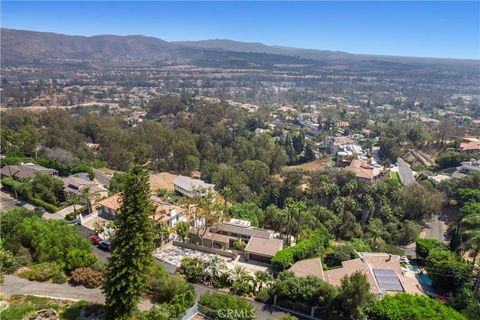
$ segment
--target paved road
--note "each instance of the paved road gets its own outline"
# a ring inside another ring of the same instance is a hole
[[[446,240],[446,231],[447,227],[443,218],[438,216],[439,215],[435,215],[431,217],[431,218],[427,223],[427,227],[423,229],[421,235],[423,238],[436,239],[440,241],[445,242]]]
[[[413,171],[411,169],[409,164],[399,157],[397,160],[398,170],[401,182],[406,185],[415,183],[416,181],[415,180]]]
[[[95,180],[99,183],[107,188],[109,187],[111,179],[101,171],[97,169],[94,169],[95,175]]]
[[[31,281],[11,275],[5,275],[5,281],[1,288],[1,292],[5,293],[9,295],[22,294],[36,295],[59,298],[64,298],[78,300],[84,300],[93,302],[104,303],[104,296],[100,289],[88,289],[82,286],[74,287],[67,284],[54,284],[42,282]]]
[[[30,281],[11,275],[6,275],[4,284],[1,287],[1,292],[10,295],[32,295],[55,298],[77,300],[83,300],[98,303],[104,303],[105,299],[103,294],[99,288],[92,289],[88,289],[82,286],[72,286],[68,284],[54,284],[43,282]],[[276,318],[287,314],[267,305],[253,301],[249,301],[257,311],[257,319],[267,319]],[[201,294],[210,291],[217,291],[213,289],[199,284],[195,284],[194,288],[198,299]],[[154,305],[148,301],[142,301],[139,309],[146,310],[150,308]]]

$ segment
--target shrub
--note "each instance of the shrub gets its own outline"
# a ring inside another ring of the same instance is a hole
[[[354,250],[350,245],[339,245],[335,247],[333,255],[334,258],[341,261],[344,261],[357,258],[357,255]]]
[[[21,247],[20,247],[17,252],[14,256],[13,263],[8,269],[7,267],[7,272],[11,273],[15,272],[18,268],[32,264],[32,258],[30,253],[27,248]]]
[[[322,226],[316,230],[306,239],[300,242],[295,246],[278,251],[271,261],[272,267],[277,272],[285,270],[291,266],[294,262],[318,256],[323,257],[326,247],[328,246],[332,236],[328,230]]]
[[[151,274],[147,281],[147,291],[151,296],[153,301],[157,303],[170,303],[174,302],[178,305],[177,308],[181,307],[186,310],[194,304],[195,295],[193,286],[180,276],[176,275],[170,275],[162,264],[156,264],[155,265]]]
[[[384,243],[379,246],[378,251],[395,255],[404,255],[406,251],[394,245]]]
[[[243,251],[245,249],[246,245],[246,244],[242,239],[238,239],[234,242],[234,246],[235,250]]]
[[[96,256],[91,252],[79,249],[72,249],[67,255],[65,262],[65,269],[69,272],[76,269],[83,267],[93,267],[97,261]]]
[[[464,316],[446,305],[438,301],[425,296],[402,293],[400,293],[393,295],[387,295],[381,300],[376,301],[365,310],[369,320],[389,320],[404,319],[419,320],[423,319],[438,320],[448,319],[451,320],[465,320]]]
[[[352,248],[358,252],[371,252],[371,250],[370,246],[361,239],[357,238],[352,238],[348,243]]]
[[[21,239],[21,244],[25,247],[29,249],[35,262],[40,262],[53,261],[64,262],[70,250],[79,249],[87,252],[91,252],[91,246],[87,239],[82,238],[74,227],[61,220],[49,220],[33,217],[33,218],[24,218],[15,230],[16,235]]]
[[[231,288],[231,292],[232,292],[238,295],[248,295],[253,292],[253,287],[252,282],[247,279],[243,279],[245,280],[239,280],[233,281]]]
[[[419,238],[417,239],[416,240],[416,252],[419,257],[423,258],[427,258],[429,254],[430,251],[436,248],[441,248],[446,249],[446,248],[445,244],[444,244],[438,240],[434,239],[427,239]]]
[[[268,303],[270,300],[270,292],[268,288],[261,288],[258,292],[256,296],[255,295],[255,300],[264,303]]]
[[[470,264],[466,261],[460,258],[454,253],[444,249],[436,248],[430,251],[426,260],[426,270],[430,279],[432,280],[432,285],[439,290],[447,293],[452,292],[454,293],[466,285],[470,285],[473,279],[473,275]]]
[[[38,206],[40,206],[47,210],[49,212],[54,213],[60,210],[59,209],[59,208],[54,205],[48,203],[42,200],[37,198],[32,197],[28,199],[30,200],[29,201]]]
[[[71,169],[71,174],[80,173],[84,172],[88,174],[89,175],[89,179],[93,181],[95,177],[95,172],[92,167],[89,164],[81,163],[76,165]]]
[[[56,263],[48,262],[38,264],[34,265],[27,275],[29,280],[34,281],[38,281],[42,282],[50,280],[55,274],[63,272],[61,270],[61,266]]]
[[[245,300],[235,296],[213,292],[208,292],[201,295],[199,300],[200,310],[208,316],[214,319],[255,319],[255,309]],[[224,312],[229,309],[229,312]]]
[[[103,282],[103,274],[100,272],[91,268],[86,267],[82,267],[77,269],[72,272],[71,282],[76,285],[82,285],[87,288],[95,288],[100,286]]]
[[[285,249],[278,251],[275,255],[271,260],[271,263],[273,270],[279,272],[287,269],[294,263],[293,252],[292,248],[285,248]]]
[[[68,221],[72,221],[76,219],[77,213],[73,212],[71,212],[69,213],[65,216],[66,221],[67,220]]]
[[[226,272],[223,273],[219,275],[221,276],[215,278],[211,278],[211,283],[213,287],[218,288],[224,288],[228,287],[228,273]]]
[[[54,274],[53,275],[51,279],[52,282],[58,284],[62,284],[66,282],[67,278],[65,274],[63,272],[59,271]]]
[[[163,197],[167,195],[168,194],[168,190],[164,188],[158,188],[155,192],[158,197]]]
[[[203,281],[203,280],[206,276],[205,267],[205,263],[199,259],[197,258],[193,258],[187,256],[187,257],[183,258],[181,265],[182,270],[185,276],[189,282],[193,282],[195,283]]]

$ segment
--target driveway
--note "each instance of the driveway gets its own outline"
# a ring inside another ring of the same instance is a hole
[[[411,169],[409,164],[399,157],[397,160],[398,170],[401,182],[405,185],[412,184],[416,182],[415,178],[414,177],[414,173]]]
[[[445,222],[443,218],[441,218],[437,215],[433,215],[427,222],[426,221],[427,227],[422,230],[421,235],[422,238],[435,239],[444,242],[446,241],[446,231],[447,227]]]
[[[167,263],[174,266],[179,267],[183,258],[187,256],[194,257],[198,258],[204,261],[210,260],[215,255],[213,254],[203,252],[186,248],[175,246],[169,243],[155,250],[154,256],[159,260]],[[220,258],[224,259],[227,264],[233,259],[220,256]]]
[[[95,181],[100,184],[107,188],[109,188],[110,183],[111,179],[104,173],[100,170],[96,169],[94,169],[95,175]]]
[[[9,210],[9,209],[17,207],[16,205],[17,201],[9,194],[2,191],[0,191],[0,210]]]

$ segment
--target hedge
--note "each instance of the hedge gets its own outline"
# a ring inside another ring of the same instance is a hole
[[[447,249],[447,248],[444,243],[440,241],[435,239],[431,239],[417,238],[416,241],[416,253],[419,257],[423,258],[427,258],[427,255],[428,257],[430,251],[436,248],[438,248]]]
[[[438,301],[425,296],[402,293],[398,293],[394,295],[386,295],[382,300],[378,300],[366,309],[366,313],[369,319],[374,320],[390,320],[403,319],[420,320],[424,319],[437,320],[449,319],[450,320],[465,320],[465,317],[450,307]]]
[[[326,228],[322,226],[313,232],[308,239],[303,240],[296,245],[295,246],[278,251],[272,259],[271,262],[273,270],[279,272],[285,270],[291,266],[294,262],[315,257],[323,257],[325,250],[329,243],[332,237],[330,233]]]
[[[59,211],[59,208],[40,199],[31,197],[33,198],[28,199],[29,201],[38,206],[40,206],[52,213]]]
[[[255,315],[256,315],[254,307],[244,299],[231,295],[212,292],[206,292],[200,296],[199,302],[200,308],[198,308],[208,316],[214,319],[255,319]]]

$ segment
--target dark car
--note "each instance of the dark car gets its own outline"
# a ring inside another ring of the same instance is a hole
[[[104,250],[106,251],[110,251],[111,249],[111,242],[108,240],[104,240],[100,242],[98,246],[99,248]]]
[[[97,234],[92,234],[94,235],[90,236],[90,240],[91,240],[93,245],[99,245],[102,240]]]
[[[35,207],[34,210],[34,212],[42,214],[46,212],[46,210],[42,207]]]

